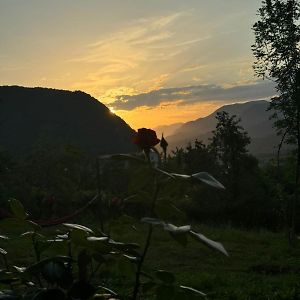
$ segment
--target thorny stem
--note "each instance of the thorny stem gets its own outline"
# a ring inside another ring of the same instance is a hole
[[[133,295],[132,299],[135,300],[137,299],[139,293],[140,283],[140,278],[142,271],[143,264],[149,248],[151,241],[153,230],[153,225],[150,224],[148,228],[148,232],[143,252],[138,263],[136,274],[135,286],[134,287]],[[155,189],[151,206],[150,212],[151,216],[153,216],[156,202],[158,197],[160,186],[157,182],[156,178],[155,181]]]

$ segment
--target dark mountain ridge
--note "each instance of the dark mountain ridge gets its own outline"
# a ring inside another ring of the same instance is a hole
[[[70,91],[45,88],[30,88],[15,86],[0,86],[0,146],[12,153],[26,153],[32,149],[37,144],[45,141],[54,147],[61,145],[72,145],[79,148],[88,153],[93,154],[102,154],[133,151],[135,148],[131,141],[134,131],[119,117],[111,113],[107,107],[96,99],[85,93],[80,91]]]
[[[276,134],[275,130],[273,127],[273,122],[270,118],[273,112],[268,109],[270,102],[263,100],[232,104],[223,106],[208,116],[185,123],[175,131],[173,135],[167,137],[170,144],[170,149],[174,149],[177,147],[185,147],[189,142],[193,142],[195,139],[202,140],[206,143],[212,135],[212,132],[215,128],[217,123],[215,117],[218,112],[225,111],[231,115],[235,115],[241,119],[241,124],[248,133],[251,138],[251,143],[249,146],[249,151],[254,154],[257,155],[273,154],[276,150],[280,138]]]

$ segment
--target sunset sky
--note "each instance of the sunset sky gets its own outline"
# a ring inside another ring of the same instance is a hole
[[[252,66],[254,59],[251,52],[254,36],[251,28],[256,19],[256,12],[261,4],[261,0],[83,0],[0,0],[0,85],[9,85],[36,86],[85,91],[107,105],[134,128],[145,127],[153,128],[160,125],[192,120],[206,115],[222,105],[235,102],[259,99],[267,99],[274,94],[273,86],[267,81],[261,81],[254,77]]]

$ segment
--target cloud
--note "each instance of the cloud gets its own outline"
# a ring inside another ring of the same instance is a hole
[[[114,100],[114,98],[106,98],[106,91],[125,86],[135,89],[135,94],[161,88],[177,73],[187,65],[189,67],[192,54],[188,51],[195,51],[194,48],[210,37],[206,32],[199,38],[199,32],[192,32],[184,28],[190,28],[189,21],[194,12],[190,11],[184,10],[182,11],[177,11],[158,16],[153,16],[124,23],[122,27],[117,30],[112,32],[108,32],[103,36],[93,40],[83,49],[78,50],[76,56],[71,57],[67,62],[81,71],[82,80],[75,82],[79,88],[88,87],[88,91],[93,94],[101,96],[101,100],[107,103]]]
[[[235,102],[240,102],[250,100],[266,99],[273,96],[276,92],[273,84],[265,81],[260,81],[250,84],[227,87],[212,84],[173,88],[168,88],[156,90],[136,95],[125,95],[117,96],[115,101],[110,104],[115,110],[131,110],[141,106],[152,107],[159,106],[160,104],[165,103],[176,102],[181,105],[188,104],[192,104],[211,101],[215,101],[226,102],[230,101]]]

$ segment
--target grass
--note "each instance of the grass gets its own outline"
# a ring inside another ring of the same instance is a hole
[[[208,299],[241,299],[245,300],[270,299],[300,299],[300,248],[290,248],[284,233],[244,231],[232,228],[214,228],[202,225],[195,225],[194,229],[212,239],[221,242],[231,256],[226,257],[193,240],[189,240],[188,246],[183,247],[173,240],[171,236],[159,228],[155,230],[152,242],[146,262],[146,268],[157,269],[162,269],[173,272],[176,276],[178,283],[191,286],[204,292],[208,295]],[[116,223],[112,234],[123,241],[138,240],[142,243],[141,236],[145,236],[145,227],[139,227],[139,232],[134,231],[131,227]]]
[[[277,300],[300,299],[300,245],[295,248],[290,248],[284,233],[244,231],[232,228],[215,228],[203,225],[194,225],[194,230],[199,232],[214,240],[221,242],[229,253],[229,257],[224,256],[191,239],[186,247],[181,246],[159,227],[155,228],[153,237],[149,252],[145,262],[145,270],[151,274],[151,270],[161,269],[173,272],[176,276],[178,284],[191,286],[204,292],[208,295],[208,299],[233,300],[260,300],[264,299]],[[148,226],[136,223],[135,230],[128,221],[120,220],[113,223],[111,227],[111,235],[116,241],[131,242],[137,242],[143,245]],[[20,243],[20,239],[11,241],[5,245],[9,252],[9,259],[13,260],[16,265],[21,265],[32,257],[29,241],[24,238]],[[124,294],[130,293],[131,287],[127,285],[133,281],[133,277],[118,283],[117,287],[121,288]],[[112,286],[115,284],[107,282]]]

